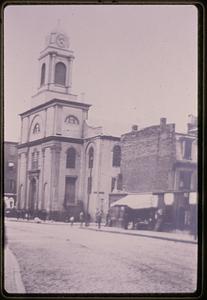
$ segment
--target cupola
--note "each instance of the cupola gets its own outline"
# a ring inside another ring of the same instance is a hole
[[[37,94],[33,96],[33,105],[37,105],[56,98],[60,98],[64,100],[76,100],[76,96],[71,94],[72,80],[72,65],[74,57],[74,53],[69,48],[69,38],[67,34],[59,26],[53,30],[47,35],[46,40],[45,49],[40,52],[39,61],[39,79],[38,90]]]

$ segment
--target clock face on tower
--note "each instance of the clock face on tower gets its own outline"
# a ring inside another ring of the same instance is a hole
[[[56,43],[59,47],[63,48],[66,47],[66,37],[62,34],[58,34],[60,35],[57,35],[56,39]]]

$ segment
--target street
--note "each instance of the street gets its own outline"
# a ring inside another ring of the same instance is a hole
[[[41,224],[26,222],[16,222],[7,220],[5,224],[9,247],[16,256],[19,264],[23,282],[27,293],[165,293],[194,292],[196,288],[197,254],[197,245],[143,237],[89,230],[84,228],[82,229],[77,225],[72,227],[68,224]]]

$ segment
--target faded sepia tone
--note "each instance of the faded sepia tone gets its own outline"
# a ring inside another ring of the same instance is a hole
[[[71,6],[8,6],[5,10],[5,153],[5,221],[6,227],[5,268],[5,290],[11,293],[193,293],[197,287],[197,73],[197,9],[193,6],[142,5],[128,6]]]

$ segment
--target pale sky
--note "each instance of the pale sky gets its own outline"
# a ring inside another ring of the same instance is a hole
[[[61,26],[70,38],[70,49],[74,51],[75,57],[73,68],[73,74],[72,93],[79,95],[78,101],[82,101],[81,93],[85,93],[84,102],[92,104],[89,114],[89,125],[102,125],[107,133],[117,136],[130,130],[132,124],[137,124],[140,128],[159,124],[160,117],[167,117],[168,123],[175,123],[177,132],[185,132],[189,114],[197,115],[197,10],[195,6],[189,5],[87,5],[56,5],[18,5],[6,7],[4,15],[4,73],[5,141],[18,141],[20,134],[20,119],[18,115],[31,107],[31,96],[37,92],[39,82],[38,73],[38,60],[39,54],[44,48],[46,35],[56,27],[59,18]]]

